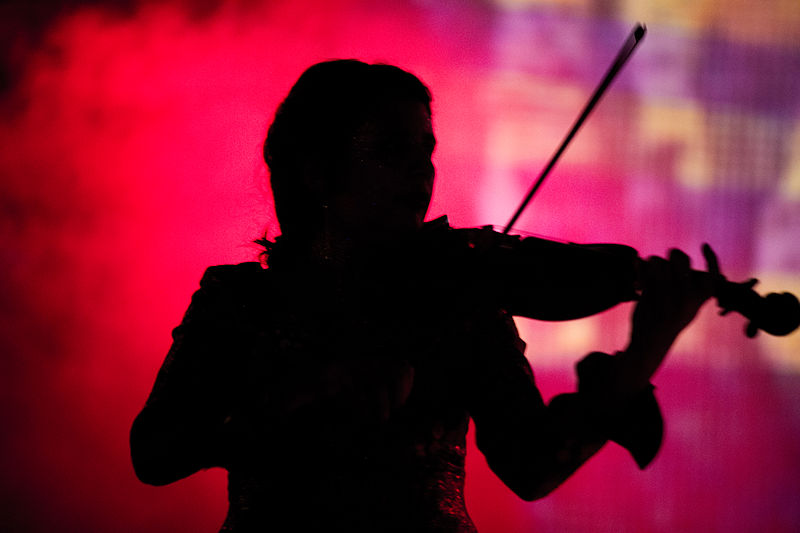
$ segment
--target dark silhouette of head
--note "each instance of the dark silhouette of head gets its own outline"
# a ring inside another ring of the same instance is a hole
[[[314,64],[302,74],[278,109],[264,144],[264,159],[269,168],[276,213],[284,236],[296,240],[304,240],[320,230],[323,210],[329,199],[349,186],[348,174],[359,130],[370,121],[386,115],[385,110],[395,103],[421,104],[430,117],[431,92],[417,77],[397,67],[383,64],[369,64],[354,60],[335,60]]]

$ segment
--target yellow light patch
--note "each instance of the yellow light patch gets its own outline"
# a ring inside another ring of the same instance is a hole
[[[791,139],[790,154],[786,173],[781,184],[781,195],[788,200],[796,201],[800,201],[800,121],[795,123],[795,129]]]
[[[707,137],[704,116],[702,110],[692,103],[683,101],[643,106],[640,110],[641,143],[651,150],[657,150],[664,146],[672,145],[676,151],[676,178],[689,188],[702,189],[712,186],[712,173],[707,156]]]

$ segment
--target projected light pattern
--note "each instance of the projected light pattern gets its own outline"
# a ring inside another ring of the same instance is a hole
[[[775,263],[760,255],[763,241],[776,242],[761,235],[778,219],[766,215],[773,209],[797,212],[797,203],[783,194],[791,180],[790,165],[797,145],[793,137],[800,115],[797,76],[800,60],[797,49],[741,42],[673,27],[656,27],[572,146],[518,226],[540,233],[577,241],[608,240],[631,243],[644,252],[659,254],[676,245],[696,255],[701,241],[712,241],[731,277],[752,275],[798,286],[797,261]],[[508,201],[521,198],[600,78],[629,28],[619,21],[598,24],[597,19],[544,2],[538,9],[521,10],[521,4],[498,16],[493,42],[497,68],[490,84],[489,141],[486,145],[487,178],[481,204],[483,218],[499,220],[509,213]],[[785,369],[800,367],[796,343],[787,343],[774,362]],[[739,340],[726,335],[716,341],[738,351]],[[554,345],[550,352],[563,353],[575,348],[570,342],[563,351]],[[596,335],[586,335],[588,351]]]
[[[189,298],[206,265],[253,260],[259,250],[250,243],[265,230],[277,234],[259,148],[276,105],[305,66],[334,56],[396,63],[423,77],[434,93],[437,181],[429,219],[446,212],[458,227],[506,223],[530,182],[564,135],[636,19],[648,23],[648,35],[519,223],[518,229],[566,240],[630,243],[645,255],[680,246],[700,264],[699,245],[710,241],[730,278],[759,277],[762,291],[800,291],[800,13],[796,0],[677,2],[673,1],[511,0],[450,2],[349,0],[280,2],[142,2],[7,3],[0,25],[3,46],[0,141],[0,234],[2,238],[0,389],[6,408],[0,411],[0,469],[3,473],[0,521],[8,531],[216,531],[225,512],[225,474],[212,470],[157,490],[136,482],[128,459],[127,432],[148,391]],[[639,473],[624,452],[611,445],[547,499],[529,505],[516,499],[491,475],[475,447],[468,452],[468,505],[482,533],[514,531],[796,531],[800,526],[800,337],[743,339],[741,317],[719,318],[709,304],[655,380],[667,423],[665,447],[649,471]],[[629,305],[596,317],[560,325],[519,321],[544,396],[574,388],[571,365],[589,350],[621,350],[627,338]]]

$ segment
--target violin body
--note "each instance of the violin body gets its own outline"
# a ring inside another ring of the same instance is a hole
[[[532,237],[523,238],[499,233],[487,228],[453,229],[451,237],[461,249],[461,259],[468,267],[472,276],[487,284],[486,289],[498,303],[512,315],[547,321],[561,321],[578,319],[597,314],[624,302],[635,300],[638,283],[636,270],[638,255],[633,248],[620,245],[576,245]]]

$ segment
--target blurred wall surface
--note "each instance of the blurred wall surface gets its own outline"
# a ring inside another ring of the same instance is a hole
[[[800,292],[800,4],[795,0],[642,0],[386,0],[33,2],[17,0],[0,5],[0,370],[0,529],[11,532],[215,532],[226,511],[225,472],[211,470],[159,489],[137,482],[129,460],[128,431],[151,386],[177,324],[206,265],[255,260],[254,238],[278,232],[259,149],[275,108],[299,74],[315,61],[344,57],[397,64],[421,76],[434,92],[437,182],[429,218],[447,213],[455,226],[502,225],[568,129],[636,21],[648,24],[646,37],[517,225],[517,230],[578,242],[624,242],[648,256],[679,246],[701,266],[700,244],[711,242],[729,279],[760,278],[759,290]],[[530,504],[518,500],[493,476],[472,444],[468,456],[468,505],[481,532],[792,532],[800,530],[800,336],[745,339],[741,316],[719,318],[710,303],[680,340],[655,382],[666,420],[665,444],[655,462],[642,473],[622,450],[611,444],[548,498]],[[599,316],[568,323],[517,321],[544,396],[574,389],[573,364],[588,351],[623,349],[631,306],[622,306]]]

